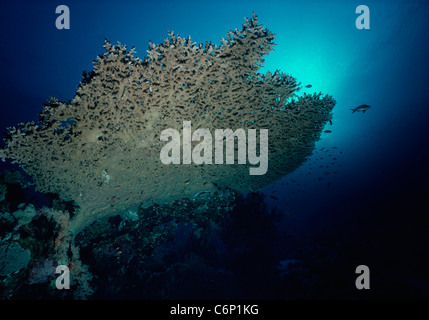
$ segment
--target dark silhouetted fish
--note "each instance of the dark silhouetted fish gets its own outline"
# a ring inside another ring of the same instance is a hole
[[[332,131],[330,130],[326,130],[323,132],[328,133],[332,133]]]
[[[272,195],[269,197],[275,200],[280,200],[275,196]]]
[[[349,110],[352,110],[352,113],[359,112],[365,113],[370,107],[371,109],[371,106],[364,104],[362,105],[361,105],[355,108]]]
[[[311,88],[312,86],[313,85],[309,84],[304,87],[308,88]]]

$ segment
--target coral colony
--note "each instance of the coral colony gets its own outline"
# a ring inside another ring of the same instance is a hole
[[[67,103],[51,98],[40,113],[38,122],[22,123],[10,128],[0,153],[1,160],[9,159],[18,164],[31,176],[38,191],[56,193],[63,200],[75,202],[76,211],[71,219],[65,212],[46,210],[62,227],[56,242],[58,262],[78,264],[79,253],[74,244],[75,236],[94,221],[143,206],[148,207],[154,203],[165,204],[181,198],[192,198],[202,192],[212,192],[226,187],[238,192],[253,191],[272,183],[296,169],[311,153],[326,123],[331,120],[335,100],[330,95],[314,94],[295,95],[301,88],[294,77],[279,71],[263,74],[257,73],[264,61],[264,56],[274,49],[274,34],[259,24],[255,14],[251,20],[246,18],[241,30],[229,31],[219,47],[210,43],[196,44],[192,40],[169,33],[169,38],[159,45],[150,42],[147,57],[143,60],[136,57],[134,48],[129,50],[121,44],[113,45],[107,40],[104,45],[105,52],[94,61],[94,69],[89,73],[85,73],[73,99]],[[215,133],[215,149],[213,153],[210,132]],[[223,143],[225,139],[227,149],[224,162]],[[260,146],[256,144],[256,130],[259,134]],[[186,132],[191,123],[195,133]],[[237,136],[238,146],[230,144]],[[183,141],[181,160],[179,145]],[[65,253],[72,250],[72,258]]]

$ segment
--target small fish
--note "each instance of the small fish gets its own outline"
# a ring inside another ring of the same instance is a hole
[[[275,196],[272,195],[269,197],[275,200],[280,200]]]
[[[312,86],[313,85],[309,84],[304,87],[308,88],[311,88]]]
[[[323,132],[328,133],[332,133],[332,131],[330,130],[326,130]]]
[[[349,110],[352,110],[352,113],[359,112],[365,113],[370,107],[371,109],[371,106],[364,104],[362,105],[361,105],[355,108]]]
[[[332,125],[333,125],[332,120],[329,120],[329,124]]]

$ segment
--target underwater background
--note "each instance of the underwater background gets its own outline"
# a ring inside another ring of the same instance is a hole
[[[304,85],[311,84],[312,88],[303,88],[300,92],[320,92],[332,95],[337,102],[333,110],[332,124],[327,125],[311,157],[296,171],[257,193],[245,195],[237,200],[232,220],[219,232],[212,231],[204,242],[193,243],[191,225],[181,222],[175,236],[156,250],[157,261],[135,266],[129,257],[126,265],[112,253],[117,262],[81,256],[96,276],[96,298],[145,298],[316,299],[429,298],[429,218],[428,120],[429,112],[429,23],[426,17],[429,5],[426,1],[221,1],[202,1],[3,1],[0,5],[0,23],[1,41],[0,128],[2,132],[19,122],[36,120],[42,104],[52,95],[62,101],[72,99],[84,70],[92,70],[92,62],[101,51],[105,39],[135,47],[139,58],[145,57],[149,40],[160,44],[169,30],[200,43],[207,41],[219,44],[226,31],[237,28],[255,11],[264,26],[276,34],[274,51],[269,54],[261,73],[278,69],[291,75]],[[51,203],[48,196],[15,187],[9,190],[4,201],[33,203],[37,207]],[[31,298],[57,297],[44,287],[26,286],[22,282],[10,298]],[[65,3],[70,9],[70,30],[55,29],[55,7]],[[357,5],[366,4],[371,13],[370,30],[358,30],[355,25]],[[371,272],[371,289],[356,290],[357,265],[367,265]],[[364,104],[372,106],[368,111],[352,113],[351,109]],[[16,169],[8,163],[1,163],[1,171]],[[149,284],[138,277],[155,279]],[[100,249],[106,246],[105,240],[99,240]],[[128,243],[133,243],[134,236],[131,231]]]

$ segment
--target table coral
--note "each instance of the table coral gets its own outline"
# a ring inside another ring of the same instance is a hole
[[[0,157],[17,163],[34,178],[35,186],[39,191],[57,193],[63,200],[73,200],[79,209],[68,224],[71,232],[77,234],[100,216],[114,215],[139,206],[142,202],[147,206],[156,203],[169,203],[174,200],[186,197],[190,198],[203,191],[212,192],[224,186],[240,192],[257,190],[294,171],[311,153],[325,124],[331,119],[335,100],[329,95],[316,94],[297,96],[300,87],[295,78],[279,71],[263,74],[258,73],[266,55],[273,50],[275,35],[262,26],[255,15],[251,19],[247,19],[241,30],[229,31],[219,47],[210,43],[196,44],[192,40],[169,33],[169,38],[159,45],[151,43],[145,59],[136,58],[134,48],[127,50],[126,46],[104,42],[105,52],[94,61],[94,69],[89,73],[85,73],[73,99],[66,103],[51,97],[40,114],[38,122],[22,123],[9,129]],[[269,170],[264,176],[252,176],[248,174],[248,166],[238,164],[217,166],[211,165],[164,165],[160,160],[160,151],[163,145],[159,134],[166,128],[181,129],[184,121],[192,121],[193,128],[269,129]]]

